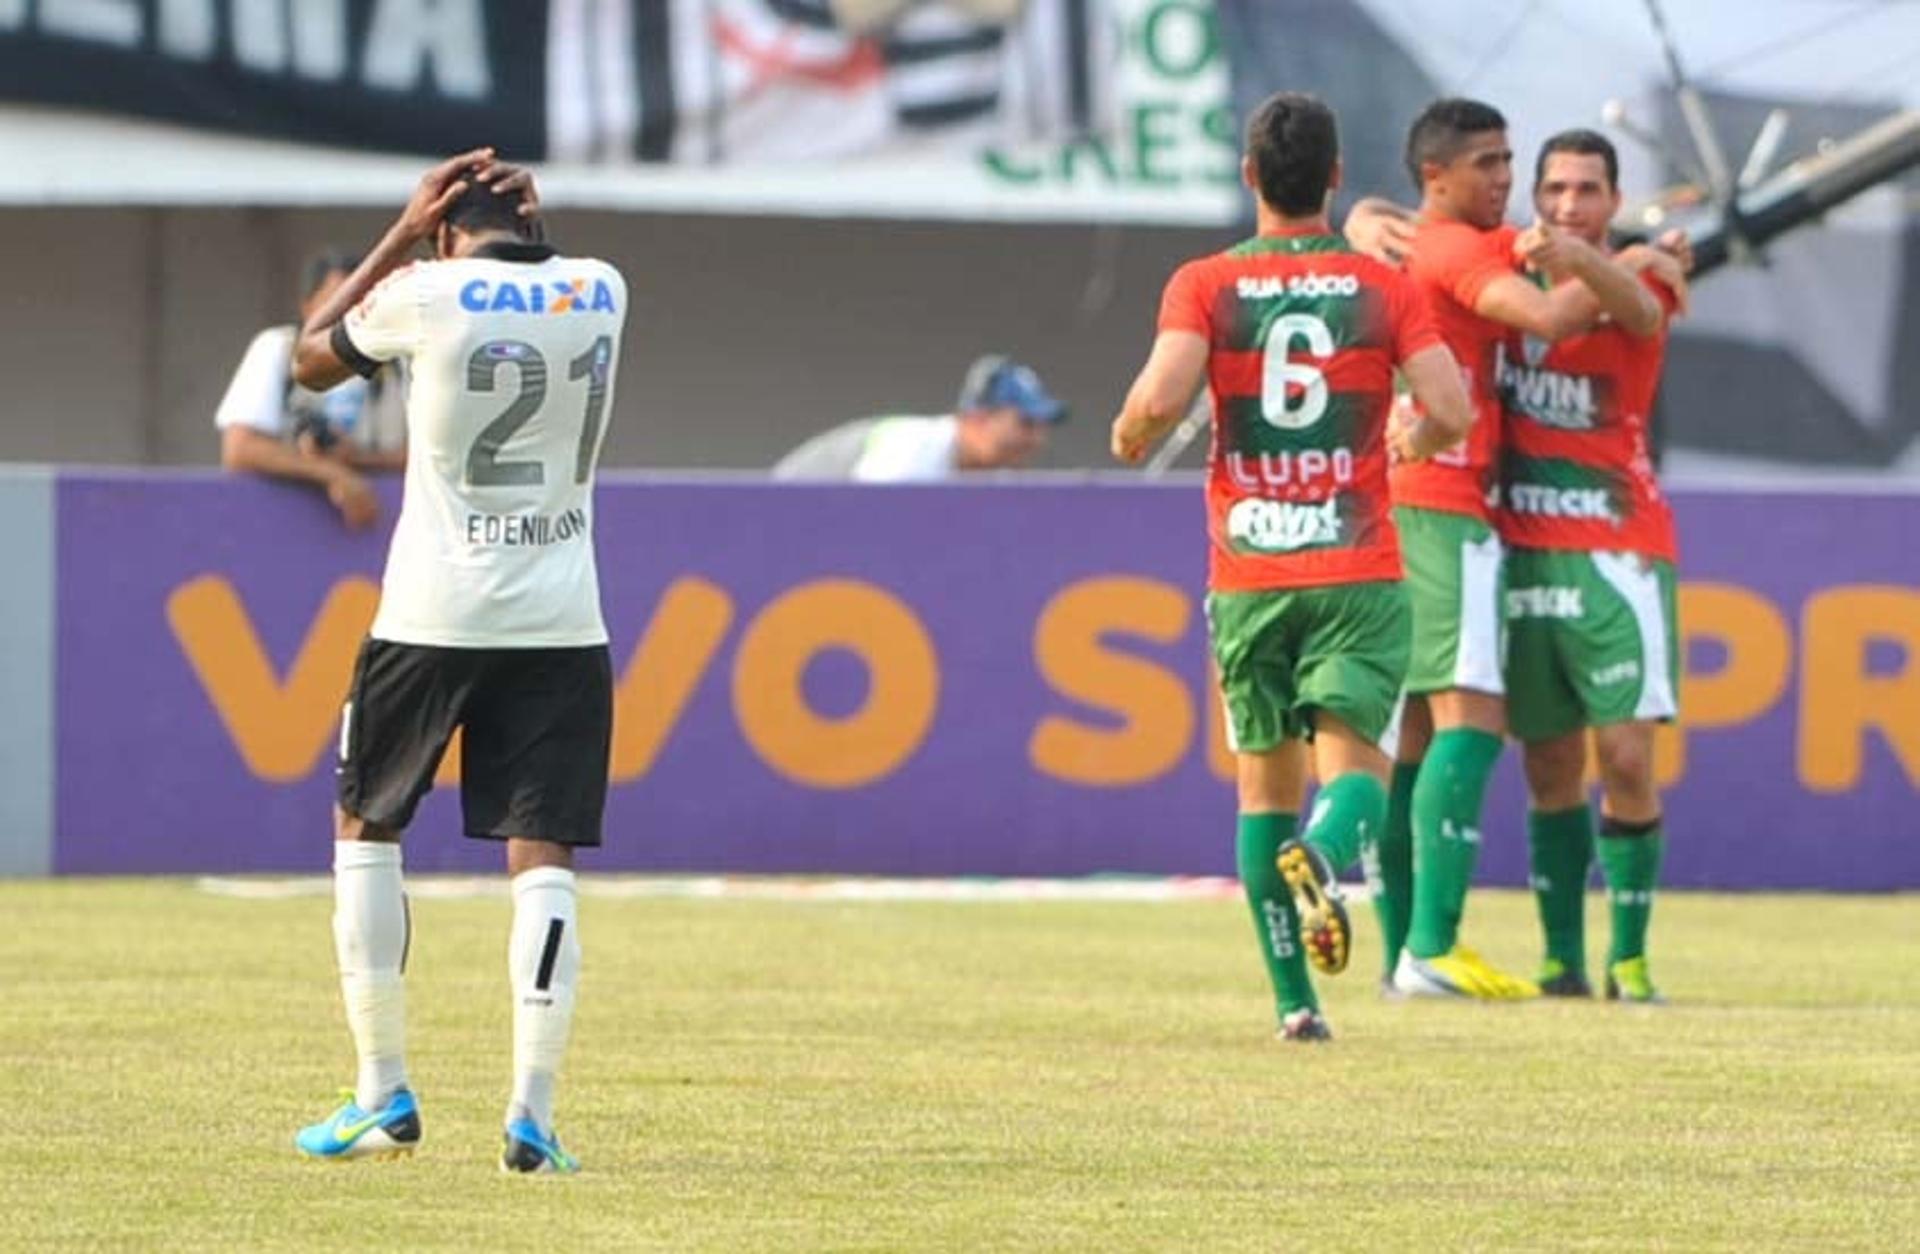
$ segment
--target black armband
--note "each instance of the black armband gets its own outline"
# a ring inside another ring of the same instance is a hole
[[[380,370],[382,363],[366,355],[353,343],[344,326],[344,322],[337,322],[332,327],[329,338],[330,347],[336,356],[355,373],[363,377],[370,378]]]

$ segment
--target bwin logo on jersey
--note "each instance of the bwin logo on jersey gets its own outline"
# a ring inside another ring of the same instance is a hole
[[[1542,425],[1564,430],[1587,431],[1597,428],[1599,414],[1593,378],[1540,368],[1548,345],[1529,336],[1524,342],[1522,352],[1523,361],[1515,361],[1503,344],[1498,351],[1495,369],[1496,382],[1507,404],[1522,416]],[[1543,350],[1536,356],[1536,343]]]
[[[1330,499],[1317,505],[1244,498],[1229,509],[1226,520],[1227,537],[1250,550],[1267,553],[1283,553],[1305,548],[1337,544],[1341,538],[1341,522],[1338,499]]]
[[[537,283],[492,282],[486,279],[473,279],[461,288],[458,298],[462,307],[471,312],[512,312],[555,315],[572,312],[616,312],[616,306],[610,286],[603,280],[594,280],[590,288],[586,279]]]

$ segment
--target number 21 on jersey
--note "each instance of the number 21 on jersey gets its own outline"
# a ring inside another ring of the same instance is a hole
[[[495,393],[503,366],[515,366],[518,389],[506,408],[480,431],[466,457],[466,481],[471,487],[534,486],[546,483],[547,463],[536,459],[502,460],[501,454],[507,443],[544,406],[549,388],[549,364],[537,347],[523,341],[502,339],[485,342],[475,349],[467,362],[466,385],[471,392]],[[594,469],[607,395],[612,356],[612,338],[602,335],[568,365],[568,381],[588,380],[579,438],[574,447],[571,470],[575,484],[586,484]]]

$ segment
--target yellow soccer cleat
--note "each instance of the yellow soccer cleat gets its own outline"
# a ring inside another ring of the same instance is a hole
[[[1646,958],[1638,956],[1610,964],[1604,989],[1607,1000],[1644,1005],[1662,1005],[1666,1000],[1652,984]]]
[[[1416,958],[1409,952],[1403,952],[1394,975],[1395,988],[1409,997],[1444,998],[1497,1001],[1515,1001],[1535,998],[1540,995],[1540,987],[1531,981],[1510,975],[1495,968],[1468,946],[1458,943],[1447,953],[1430,958]]]
[[[1289,840],[1280,847],[1275,863],[1291,894],[1299,916],[1300,934],[1310,962],[1316,969],[1328,975],[1342,973],[1349,963],[1352,931],[1349,917],[1328,860],[1317,849],[1301,840]]]

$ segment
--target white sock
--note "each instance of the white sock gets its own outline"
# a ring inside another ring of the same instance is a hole
[[[552,1132],[555,1079],[568,1044],[581,956],[577,922],[577,894],[574,872],[560,867],[539,867],[514,877],[511,883],[514,912],[509,948],[509,971],[514,1003],[514,1084],[507,1120],[530,1117],[545,1135]]]
[[[359,1058],[355,1102],[364,1111],[378,1110],[405,1083],[405,1009],[402,970],[409,941],[410,923],[402,884],[401,851],[397,843],[345,841],[334,844],[335,906],[333,925],[344,1006]]]

